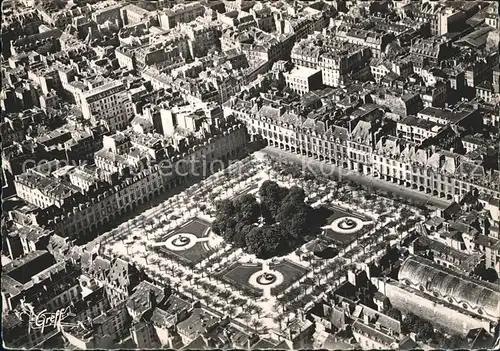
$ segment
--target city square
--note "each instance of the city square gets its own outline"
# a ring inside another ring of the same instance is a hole
[[[2,338],[5,349],[98,350],[117,349],[222,350],[381,350],[500,349],[500,53],[500,11],[496,1],[401,0],[360,1],[142,0],[4,0],[2,6],[0,123],[2,170]]]
[[[236,318],[245,323],[257,320],[245,312],[245,306],[259,312],[260,322],[269,330],[279,330],[283,315],[294,316],[293,308],[285,306],[296,306],[311,302],[308,292],[316,285],[333,288],[344,279],[341,272],[351,266],[353,261],[372,259],[374,254],[381,255],[387,243],[383,239],[394,229],[384,229],[384,225],[391,222],[391,216],[378,214],[374,212],[367,213],[362,208],[335,200],[326,186],[304,181],[301,177],[285,176],[276,171],[279,167],[258,154],[231,166],[228,172],[239,172],[238,181],[224,184],[225,175],[221,172],[210,177],[193,190],[187,189],[185,194],[196,200],[196,204],[181,194],[143,215],[149,218],[154,218],[167,208],[171,215],[180,216],[165,227],[160,220],[145,226],[131,220],[133,229],[127,228],[124,234],[131,239],[138,234],[141,240],[132,240],[125,249],[120,241],[107,239],[102,243],[107,251],[114,252],[140,266],[155,279],[175,285],[180,293],[198,298],[235,314]],[[237,200],[246,194],[254,194],[260,200],[258,192],[260,185],[270,177],[282,187],[305,186],[311,195],[307,200],[316,208],[324,207],[329,211],[321,211],[326,223],[317,239],[339,251],[337,256],[329,258],[319,258],[307,242],[296,250],[284,256],[262,260],[231,246],[211,230],[212,214],[215,208],[215,202],[225,198]],[[394,235],[389,243],[393,245],[397,241]]]

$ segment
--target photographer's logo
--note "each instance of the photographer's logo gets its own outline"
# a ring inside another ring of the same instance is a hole
[[[67,323],[61,322],[68,317],[73,316],[70,310],[69,306],[65,308],[57,310],[56,312],[49,312],[45,309],[37,313],[34,311],[34,307],[31,303],[27,303],[23,300],[21,300],[20,311],[21,315],[27,315],[29,319],[28,321],[29,325],[29,331],[34,330],[40,330],[41,333],[43,333],[46,327],[52,327],[54,328],[64,326],[71,326],[77,324]]]

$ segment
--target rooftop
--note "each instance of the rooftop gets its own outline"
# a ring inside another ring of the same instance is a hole
[[[299,78],[308,78],[316,74],[321,72],[320,70],[299,66],[300,67],[296,67],[289,72],[288,75]]]
[[[189,317],[177,325],[177,330],[191,339],[194,339],[219,323],[220,318],[210,313],[202,308],[195,308]]]
[[[410,256],[405,261],[401,267],[397,278],[401,281],[409,280],[412,284],[423,285],[427,291],[437,291],[441,296],[454,298],[456,301],[466,303],[473,308],[480,308],[488,315],[494,318],[500,318],[500,286],[477,280],[472,279],[465,275],[444,267],[424,258],[417,256]]]

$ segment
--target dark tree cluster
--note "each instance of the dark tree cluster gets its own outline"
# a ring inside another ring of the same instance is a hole
[[[408,313],[402,322],[402,327],[407,333],[411,332],[415,332],[418,339],[425,341],[434,337],[434,329],[431,323],[427,321],[420,318],[412,313]]]
[[[491,283],[495,283],[498,279],[498,275],[494,268],[486,268],[485,262],[483,259],[474,269],[474,274],[478,276],[480,279]]]
[[[216,210],[217,215],[212,228],[215,233],[223,236],[224,240],[253,254],[260,258],[268,258],[289,253],[305,241],[306,237],[315,233],[315,228],[311,225],[313,213],[313,209],[304,203],[305,195],[304,190],[298,187],[293,187],[289,189],[281,187],[276,183],[271,181],[265,181],[259,190],[261,202],[259,204],[254,196],[246,194],[234,200],[223,200],[217,203]],[[262,215],[263,225],[258,225],[259,219]]]

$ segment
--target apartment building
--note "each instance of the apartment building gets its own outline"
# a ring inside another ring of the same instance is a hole
[[[124,25],[132,25],[148,21],[152,19],[156,19],[156,13],[146,10],[141,7],[132,4],[128,4],[120,9],[121,16],[123,21]]]
[[[15,176],[14,183],[16,190],[17,196],[29,203],[43,209],[51,206],[62,207],[79,192],[78,188],[68,183],[63,183],[56,179],[52,174],[64,165],[57,160],[44,163],[37,167],[32,168],[21,174]]]
[[[189,43],[190,52],[192,57],[202,57],[206,56],[209,50],[220,47],[220,42],[217,34],[219,26],[204,18],[197,18],[197,19],[188,23],[183,23],[179,24],[179,30],[187,36]]]
[[[429,64],[438,64],[448,55],[448,51],[450,43],[446,41],[443,37],[439,38],[433,37],[431,38],[422,38],[415,41],[412,45],[410,49],[410,54],[420,57]]]
[[[375,177],[443,198],[452,199],[456,196],[461,196],[473,189],[488,195],[500,196],[500,171],[487,171],[482,165],[449,151],[439,151],[435,147],[417,148],[417,143],[394,137],[382,137],[381,129],[372,122],[382,118],[382,110],[365,106],[355,114],[354,122],[340,127],[330,120],[326,122],[319,115],[314,119],[304,117],[282,108],[271,107],[265,105],[255,110],[255,105],[238,99],[233,99],[224,104],[224,115],[233,115],[245,122],[251,136],[262,138],[269,145],[310,157],[370,176]],[[397,127],[386,122],[384,129],[387,135],[395,134]],[[462,121],[464,116],[474,116],[470,111],[453,117],[454,121]]]
[[[293,48],[291,54],[291,59],[294,64],[309,68],[322,70],[322,80],[325,85],[337,87],[345,81],[349,74],[355,71],[359,75],[359,79],[368,78],[369,68],[365,66],[371,56],[370,49],[363,46],[344,41],[329,39],[328,32],[317,37],[311,36],[296,43]],[[363,71],[365,73],[363,78]]]
[[[422,2],[420,10],[417,14],[416,20],[421,23],[429,23],[432,36],[441,36],[447,34],[447,33],[456,31],[461,26],[465,26],[466,12],[459,9],[456,9],[443,4],[430,1]]]
[[[124,6],[120,3],[117,3],[106,6],[107,4],[102,8],[97,9],[96,11],[92,12],[91,16],[92,20],[98,24],[102,24],[108,21],[114,22],[121,18],[121,14],[120,9]]]
[[[304,67],[296,67],[289,72],[285,72],[284,74],[286,85],[293,91],[301,95],[311,91],[321,89],[323,85],[322,80],[322,75],[320,70]]]
[[[177,24],[184,23],[188,23],[194,20],[198,17],[203,15],[205,11],[205,7],[198,2],[191,2],[193,3],[177,4],[173,7],[169,9],[166,9],[160,13],[158,17],[160,26],[161,28],[166,30],[171,29],[177,26]]]
[[[386,46],[391,42],[392,42],[394,38],[393,34],[387,33],[381,33],[363,29],[357,28],[347,23],[342,23],[336,30],[336,39],[347,42],[364,46],[368,48],[372,51],[372,56],[376,58],[381,58],[385,51]]]
[[[119,81],[113,81],[84,92],[81,98],[81,107],[84,118],[88,119],[95,125],[101,120],[105,121],[111,132],[119,130],[125,129],[129,121],[134,116],[133,106],[126,92],[125,84]]]
[[[116,340],[127,337],[130,324],[130,318],[124,303],[114,307],[91,320],[91,325],[86,326],[82,323],[71,328],[65,327],[62,332],[64,336],[70,344],[79,349],[85,350],[98,348],[103,349],[110,348],[116,345]]]
[[[46,312],[53,313],[80,298],[81,290],[77,277],[82,273],[79,267],[69,262],[57,262],[51,254],[44,250],[36,250],[16,259],[2,267],[2,325],[4,332],[8,331],[12,333],[4,335],[4,345],[10,348],[36,348],[57,334],[58,330],[47,323],[45,329],[35,328],[30,328],[28,320],[20,317],[20,312],[24,309],[32,310],[35,314]]]
[[[442,125],[435,122],[418,118],[414,116],[408,116],[397,122],[397,132],[399,136],[409,141],[419,144],[425,140],[429,138],[434,137],[444,128]]]
[[[104,224],[112,222],[121,216],[156,197],[183,182],[196,171],[200,171],[200,167],[208,167],[205,160],[220,160],[226,162],[243,152],[247,138],[245,126],[238,122],[229,120],[218,122],[219,129],[214,130],[198,140],[196,145],[169,147],[163,151],[163,158],[143,158],[139,168],[134,168],[127,160],[135,155],[149,153],[144,149],[139,151],[138,142],[130,141],[137,144],[129,149],[131,154],[126,156],[107,150],[96,153],[96,162],[104,168],[100,171],[102,178],[113,182],[74,196],[74,200],[70,201],[68,196],[66,202],[60,201],[54,205],[43,208],[12,211],[12,219],[53,229],[59,235],[73,239],[77,239],[83,235],[92,233]],[[122,166],[115,170],[107,168],[113,158],[117,160],[123,159]],[[43,190],[36,187],[30,190],[32,195],[24,194],[25,198],[30,199]],[[61,187],[63,183],[47,177],[53,184]],[[120,172],[126,165],[133,172]],[[80,192],[80,188],[69,184]],[[177,172],[173,166],[179,165]]]

